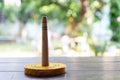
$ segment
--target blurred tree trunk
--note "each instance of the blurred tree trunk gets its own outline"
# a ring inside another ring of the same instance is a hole
[[[23,34],[24,36],[23,31],[25,27],[26,21],[27,23],[27,18],[28,18],[26,14],[24,13],[26,8],[26,6],[24,2],[25,1],[27,0],[21,0],[21,6],[20,7],[18,19],[19,19],[19,31],[17,36],[19,44],[20,43],[25,43],[23,39]]]
[[[25,25],[28,21],[28,20],[32,18],[31,15],[32,17],[33,9],[30,9],[32,8],[28,6],[32,4],[29,3],[32,3],[32,0],[21,0],[21,4],[18,16],[20,25],[18,36],[19,40],[20,39],[23,43],[24,41],[23,37],[27,34],[24,34],[25,30],[23,29],[25,29]]]
[[[87,9],[89,5],[88,2],[89,4],[88,0],[80,0],[81,2],[82,8],[80,14],[80,18],[79,22],[76,23],[80,24],[81,24],[81,23],[85,17],[87,10]]]
[[[65,35],[66,34],[70,36],[77,36],[74,32],[76,27],[81,24],[85,17],[87,10],[87,9],[89,5],[88,4],[88,0],[80,0],[80,3],[82,8],[80,9],[80,13],[79,17],[80,15],[79,21],[76,21],[74,17],[71,15],[69,18],[69,24],[66,29],[65,31]]]

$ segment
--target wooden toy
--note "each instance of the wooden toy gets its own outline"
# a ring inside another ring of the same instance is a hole
[[[43,77],[57,76],[58,75],[63,74],[67,71],[65,71],[66,65],[62,63],[53,62],[49,62],[48,46],[48,42],[47,27],[47,18],[48,17],[44,16],[42,18],[42,62],[27,64],[25,65],[24,70],[25,74],[30,76]]]

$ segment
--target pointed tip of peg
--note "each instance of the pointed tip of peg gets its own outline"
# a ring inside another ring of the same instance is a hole
[[[42,23],[47,23],[47,16],[43,16],[42,19]]]

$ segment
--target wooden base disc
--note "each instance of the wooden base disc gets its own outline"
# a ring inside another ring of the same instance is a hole
[[[41,64],[42,63],[33,63],[31,64],[26,64],[24,68],[24,71],[26,75],[40,77],[47,77],[54,76],[62,74],[66,73],[65,72],[66,65],[62,63],[49,63],[49,66],[45,66],[44,68]]]

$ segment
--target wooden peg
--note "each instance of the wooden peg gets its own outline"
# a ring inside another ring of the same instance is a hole
[[[47,33],[48,35],[47,30],[47,20],[46,16],[43,16],[42,21],[42,62],[36,63],[26,64],[24,68],[24,71],[26,75],[40,77],[47,77],[54,76],[58,75],[63,74],[66,72],[65,67],[66,69],[66,65],[62,63],[58,63],[52,62],[49,63],[49,58],[48,54],[49,56],[48,51],[48,37]]]
[[[48,52],[48,36],[47,33],[48,35],[47,30],[47,17],[45,16],[43,16],[42,21],[42,66],[49,66]]]

